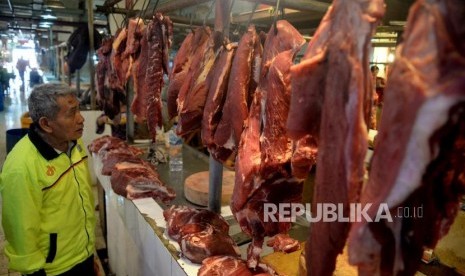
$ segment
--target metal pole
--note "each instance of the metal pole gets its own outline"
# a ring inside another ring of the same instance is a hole
[[[209,160],[209,199],[208,206],[209,210],[217,213],[221,213],[222,186],[223,171],[223,167],[221,163],[217,161],[210,155]],[[229,9],[231,5],[230,0],[216,0],[215,15],[215,31],[223,32],[228,38],[230,16],[229,15]]]
[[[57,44],[57,46],[55,48],[55,60],[56,76],[58,80],[63,81],[64,81],[63,70],[63,62],[65,62],[60,59],[61,55],[61,51]]]
[[[135,127],[134,126],[134,117],[131,111],[130,107],[132,102],[133,102],[134,94],[133,82],[132,78],[130,78],[126,86],[126,135],[126,139],[128,143],[133,144],[134,142]]]
[[[80,70],[76,70],[76,89],[79,96],[80,94]]]
[[[217,161],[210,155],[209,160],[209,194],[208,209],[219,214],[221,210],[222,186],[223,168],[222,164]]]
[[[94,62],[93,57],[95,53],[94,46],[94,40],[93,7],[93,0],[89,0],[87,1],[88,5],[87,9],[88,13],[88,21],[89,43],[89,50],[88,61],[89,65],[90,83],[90,88],[91,106],[91,110],[95,110],[96,108],[95,82],[95,75]]]

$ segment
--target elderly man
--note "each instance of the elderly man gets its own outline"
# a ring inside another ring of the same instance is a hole
[[[27,275],[93,275],[93,257],[95,236],[94,232],[95,226],[94,205],[86,152],[81,140],[84,120],[79,110],[79,103],[73,91],[69,87],[58,84],[45,84],[34,87],[28,101],[29,113],[33,121],[28,134],[17,143],[7,157],[0,178],[0,188],[2,195],[2,222],[6,240],[5,253],[9,260],[9,268]]]

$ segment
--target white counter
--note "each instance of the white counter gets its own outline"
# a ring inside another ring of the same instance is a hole
[[[151,276],[155,275],[166,276],[196,275],[200,265],[194,264],[184,258],[179,258],[179,247],[177,243],[169,238],[165,232],[166,224],[163,215],[163,208],[151,198],[130,200],[118,195],[112,190],[109,176],[100,175],[102,164],[100,159],[94,155],[93,167],[99,181],[105,191],[105,200],[107,231],[107,245],[110,269],[118,276]],[[232,215],[229,206],[223,206],[222,211],[223,216]]]

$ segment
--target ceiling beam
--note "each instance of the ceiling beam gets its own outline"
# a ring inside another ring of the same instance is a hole
[[[8,30],[23,30],[30,31],[44,32],[39,28],[26,27],[22,26],[23,27],[9,27]],[[55,33],[72,33],[72,31],[64,30],[51,30]],[[4,32],[7,31],[7,30],[3,29],[5,30],[0,30]],[[48,33],[48,28],[47,31]]]
[[[322,2],[314,0],[281,0],[280,3],[280,8],[284,8],[293,9],[301,11],[311,11],[326,12],[330,5],[329,3]],[[246,1],[255,3],[258,1],[259,3],[268,5],[272,6],[276,6],[277,2],[276,0],[244,0]]]
[[[158,4],[155,10],[163,13],[167,13],[199,4],[207,2],[211,2],[213,0],[171,0]],[[103,6],[97,6],[97,12],[120,13],[125,14],[129,12],[136,14],[141,11],[137,10],[131,10],[116,8],[112,7],[116,4],[122,0],[106,0]],[[120,12],[124,10],[126,12]]]
[[[204,25],[204,21],[203,20],[199,20],[197,19],[191,20],[185,17],[176,16],[172,16],[170,15],[169,17],[171,21],[175,24],[177,23],[186,25],[187,26],[202,26]],[[214,24],[211,20],[207,20],[205,23],[205,25],[212,27]]]
[[[133,17],[137,15],[142,11],[138,10],[130,10],[122,8],[112,7],[108,7],[97,5],[96,8],[96,12],[98,12],[108,14],[123,14],[128,16],[129,17]]]
[[[156,7],[156,11],[163,12],[161,13],[166,13],[174,11],[192,6],[199,4],[201,4],[206,2],[210,2],[213,0],[174,0],[170,1],[166,1],[162,3],[161,3]]]
[[[14,20],[14,21],[23,22],[34,23],[38,24],[42,21],[46,21],[48,20],[44,20],[40,18],[32,18],[29,16],[21,16],[15,15],[17,16],[9,15],[0,15],[0,21],[6,21],[8,22]],[[52,25],[63,26],[71,26],[75,27],[80,26],[87,23],[88,22],[74,22],[58,20],[55,20],[47,22],[51,22],[54,24]],[[106,24],[99,24],[95,23],[94,25],[97,27],[106,27]]]
[[[103,7],[112,7],[117,4],[117,3],[121,1],[122,0],[106,0],[103,5]]]

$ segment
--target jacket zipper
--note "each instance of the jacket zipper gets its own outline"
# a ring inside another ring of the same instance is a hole
[[[81,193],[81,188],[80,183],[77,178],[75,170],[74,165],[71,158],[72,153],[75,146],[76,145],[73,145],[70,151],[70,156],[68,156],[70,162],[71,168],[72,166],[74,178],[78,186],[78,193],[81,200],[81,203],[82,207],[85,217],[85,222],[84,220],[85,225],[86,226],[84,226],[87,237],[87,241],[86,250],[89,257],[90,255],[90,253],[88,249],[88,246],[90,242],[90,236],[87,229],[87,213],[84,205],[84,201],[83,197]]]

